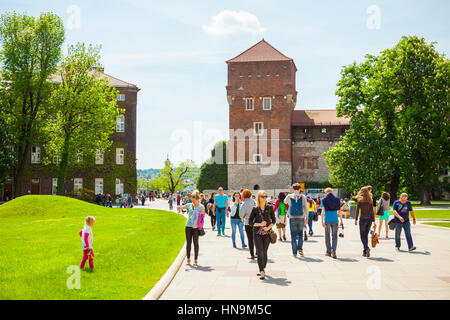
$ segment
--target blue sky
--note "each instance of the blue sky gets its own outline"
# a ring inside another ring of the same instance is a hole
[[[335,91],[341,67],[355,61],[361,61],[366,53],[375,54],[386,48],[391,47],[404,35],[421,35],[428,41],[438,41],[437,49],[447,54],[450,48],[449,25],[450,2],[445,0],[413,1],[342,0],[338,1],[280,1],[258,0],[220,1],[155,1],[133,0],[92,1],[0,0],[0,13],[13,10],[34,15],[44,11],[53,11],[62,17],[67,27],[66,44],[80,42],[102,45],[102,61],[106,73],[135,84],[141,89],[138,95],[137,152],[138,168],[161,168],[168,153],[174,162],[190,157],[199,165],[207,158],[209,150],[217,139],[225,138],[228,125],[228,105],[226,99],[226,60],[235,56],[263,38],[294,60],[298,69],[297,78],[298,101],[295,109],[335,109],[336,102]]]

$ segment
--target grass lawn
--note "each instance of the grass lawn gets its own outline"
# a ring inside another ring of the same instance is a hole
[[[415,210],[414,213],[417,219],[450,219],[450,209],[447,209],[443,210]]]
[[[0,206],[0,223],[2,230],[0,245],[0,300],[5,299],[142,299],[145,295],[156,283],[170,266],[185,242],[184,232],[185,218],[178,214],[160,210],[140,209],[111,209],[70,198],[56,196],[30,195],[17,198]],[[95,256],[93,273],[81,271],[81,289],[68,289],[66,283],[71,274],[67,273],[67,268],[72,265],[79,266],[82,256],[81,239],[78,233],[84,225],[84,217],[92,214],[96,219],[93,229],[94,239],[93,245]]]
[[[450,222],[431,222],[429,223],[424,223],[424,224],[436,226],[445,227],[450,228]]]

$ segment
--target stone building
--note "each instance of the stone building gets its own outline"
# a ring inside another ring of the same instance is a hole
[[[68,177],[65,182],[65,193],[71,193],[83,188],[94,191],[96,195],[100,193],[115,195],[126,193],[135,193],[137,182],[136,159],[136,133],[137,111],[137,93],[140,89],[135,85],[116,78],[105,73],[103,69],[99,69],[94,72],[107,79],[110,85],[115,87],[119,92],[118,99],[118,107],[125,109],[125,113],[117,118],[116,128],[112,137],[113,145],[106,153],[97,152],[95,159],[80,159],[80,164],[68,168]],[[19,195],[30,194],[56,194],[57,174],[57,167],[54,163],[47,165],[42,164],[42,158],[45,152],[45,147],[37,143],[30,147],[30,154],[22,182],[22,189]],[[3,192],[3,199],[6,192],[13,195],[13,177],[7,177]],[[59,82],[55,77],[54,82]]]
[[[254,189],[286,189],[293,182],[323,182],[328,180],[328,170],[322,154],[339,141],[349,126],[349,119],[337,118],[335,110],[294,110],[297,102],[296,77],[297,69],[293,59],[284,55],[263,39],[242,53],[226,62],[228,67],[228,81],[226,88],[229,107],[229,124],[230,134],[228,144],[228,189],[236,189],[243,187]]]

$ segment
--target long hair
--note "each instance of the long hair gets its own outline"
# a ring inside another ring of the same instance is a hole
[[[259,192],[258,190],[257,199],[257,207],[260,207],[261,203],[262,203],[261,196],[265,195],[266,197],[267,195],[267,193],[265,191],[261,190]],[[267,202],[267,197],[266,200]]]
[[[360,202],[367,202],[372,203],[372,196],[369,190],[370,189],[366,187],[362,187],[364,188],[361,188],[356,196],[357,201]]]

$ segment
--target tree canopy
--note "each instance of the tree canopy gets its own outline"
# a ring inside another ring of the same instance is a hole
[[[200,168],[200,174],[197,181],[197,188],[201,191],[208,189],[216,189],[221,186],[225,189],[229,188],[228,187],[227,163],[226,159],[227,155],[226,141],[218,141],[214,147],[211,151],[211,156],[208,160],[204,162]]]
[[[400,187],[420,194],[422,203],[429,203],[429,192],[432,185],[438,181],[441,168],[449,168],[449,143],[448,139],[450,110],[448,105],[449,97],[449,59],[435,50],[435,43],[428,43],[422,38],[412,36],[403,38],[393,48],[384,50],[377,56],[367,55],[365,61],[343,67],[336,94],[339,98],[337,109],[338,116],[350,117],[350,128],[340,142],[326,153],[326,158],[330,171],[330,180],[344,186],[349,192],[354,192],[362,186],[370,184],[377,193],[388,189],[395,198]]]

